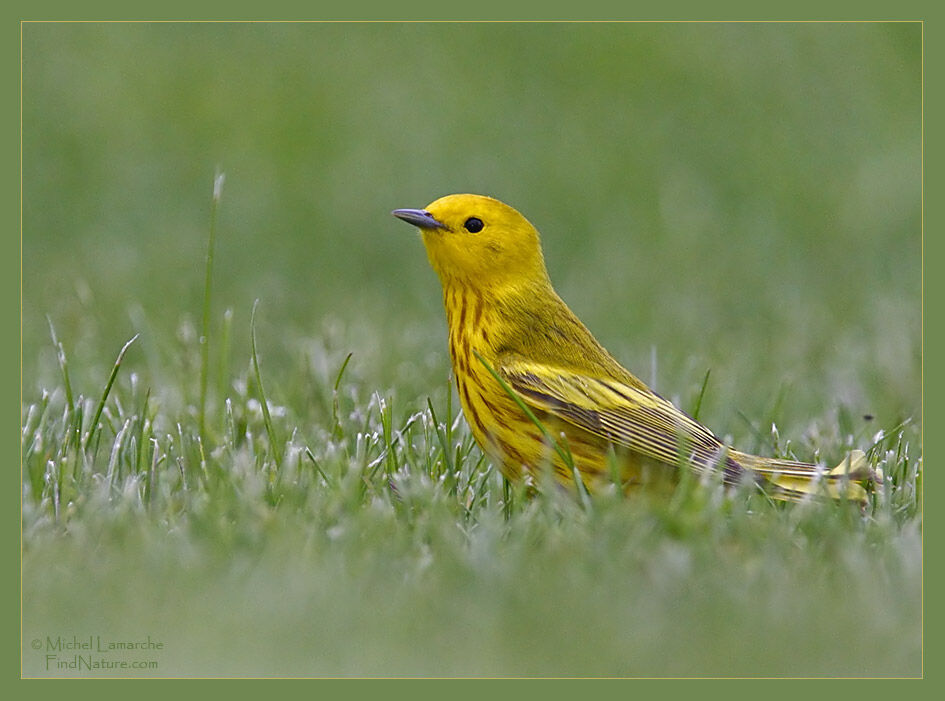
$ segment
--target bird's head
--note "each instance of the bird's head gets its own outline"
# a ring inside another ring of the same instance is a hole
[[[430,262],[444,286],[454,283],[469,285],[480,289],[546,281],[547,277],[538,232],[526,218],[513,208],[493,198],[470,194],[455,194],[440,198],[423,209],[396,209],[391,214],[420,228]]]

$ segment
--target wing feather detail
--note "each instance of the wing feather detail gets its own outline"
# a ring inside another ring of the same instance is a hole
[[[529,405],[646,458],[670,465],[688,463],[701,472],[722,468],[726,481],[736,482],[745,471],[728,454],[728,448],[707,429],[663,398],[647,389],[610,379],[594,377],[569,370],[533,363],[512,357],[504,359],[497,370],[506,381]]]
[[[882,480],[882,473],[871,470],[863,451],[853,451],[840,465],[832,469],[817,465],[790,460],[759,457],[734,450],[724,444],[705,427],[641,383],[631,384],[614,379],[597,377],[577,371],[526,361],[516,356],[501,357],[497,372],[526,404],[645,458],[673,466],[687,464],[698,472],[721,471],[726,483],[736,483],[746,478],[773,486],[775,498],[793,501],[801,501],[817,493],[866,503],[866,492],[857,481]]]

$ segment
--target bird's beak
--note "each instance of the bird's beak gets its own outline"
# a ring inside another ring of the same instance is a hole
[[[436,229],[447,228],[444,224],[435,219],[430,213],[425,210],[413,209],[396,209],[391,212],[393,216],[422,229]]]

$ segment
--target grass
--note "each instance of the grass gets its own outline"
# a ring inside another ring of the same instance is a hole
[[[91,414],[92,401],[80,397],[71,412],[60,389],[27,409],[24,419],[24,631],[27,638],[76,634],[135,639],[148,635],[164,643],[154,675],[249,675],[906,675],[918,673],[920,544],[918,463],[907,428],[880,439],[870,456],[891,477],[864,515],[855,506],[813,503],[787,509],[756,494],[725,495],[718,486],[684,482],[669,502],[604,494],[587,501],[551,488],[528,497],[486,465],[460,418],[436,406],[400,406],[341,373],[348,359],[316,347],[307,350],[331,372],[315,378],[299,376],[322,401],[315,407],[271,406],[272,429],[268,429],[255,370],[234,378],[235,391],[210,416],[211,432],[201,436],[196,413],[168,414],[141,385],[126,378],[112,389],[96,440],[89,421],[78,427],[78,416]],[[46,657],[24,653],[26,674],[63,674],[45,669]],[[291,438],[274,448],[272,431]]]
[[[919,263],[917,33],[899,25],[304,26],[38,25],[24,29],[24,251],[22,447],[23,673],[28,676],[109,675],[915,676],[921,669],[922,461],[919,389]],[[594,496],[508,484],[482,456],[466,428],[449,383],[442,310],[419,244],[386,215],[395,206],[420,206],[449,190],[484,190],[519,206],[544,232],[549,268],[561,294],[621,360],[740,449],[835,464],[855,446],[888,476],[864,512],[846,504],[785,505],[689,478],[669,498]],[[94,654],[95,659],[154,661],[156,668],[73,670],[74,651],[47,649],[71,638],[162,643],[139,654]],[[208,202],[205,184],[221,159],[228,184]],[[476,57],[450,51],[460,40],[480,47]],[[418,95],[437,94],[437,110],[415,103]]]

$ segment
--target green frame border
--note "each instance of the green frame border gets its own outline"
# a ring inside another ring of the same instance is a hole
[[[942,9],[931,10],[931,2],[901,3],[889,8],[866,8],[850,3],[807,2],[794,5],[783,19],[804,20],[889,20],[898,18],[923,22],[923,233],[922,240],[923,364],[922,425],[941,426],[941,402],[934,393],[929,403],[926,387],[940,387],[941,371],[937,363],[925,364],[925,357],[936,358],[942,354],[940,314],[936,312],[942,284],[934,262],[941,260],[942,242],[940,235],[926,236],[925,231],[936,231],[941,175],[938,129],[925,129],[941,121],[940,74],[944,63],[938,16]],[[2,237],[2,284],[10,290],[4,295],[5,321],[18,330],[3,342],[5,395],[17,397],[4,402],[3,426],[19,426],[21,397],[20,367],[22,350],[20,343],[22,268],[20,151],[20,34],[22,20],[141,18],[145,16],[114,4],[97,3],[95,8],[58,5],[10,9],[4,25],[3,64],[9,74],[2,112],[9,136],[4,142],[2,155],[10,182],[3,190],[9,232]],[[246,19],[314,19],[316,13],[323,19],[471,19],[475,16],[509,20],[534,18],[534,12],[497,3],[476,4],[475,13],[437,5],[416,8],[378,9],[345,7],[341,12],[286,3],[262,11],[255,9],[237,11],[231,6],[172,2],[146,17],[150,19],[177,19],[208,20],[228,12]],[[709,11],[694,3],[670,7],[662,3],[650,3],[651,8],[632,8],[637,19],[764,20],[769,13],[752,6],[730,3]],[[20,590],[19,567],[4,568],[3,595],[9,603],[4,609],[4,630],[18,630],[16,638],[4,651],[5,679],[20,678]],[[4,520],[1,528],[6,555],[19,561],[20,503],[19,457],[7,474],[11,483],[4,491],[5,498],[15,502],[1,511]],[[924,662],[940,650],[939,615],[942,605],[937,596],[923,597],[923,675],[935,676],[936,667],[926,668]],[[604,20],[628,15],[630,8],[612,2],[556,9],[545,7],[540,11],[557,20],[588,18]],[[935,556],[923,560],[924,591],[938,593],[942,566]],[[924,492],[937,493],[934,440],[931,480],[926,479]],[[938,522],[932,510],[929,543],[937,543]],[[932,299],[931,325],[926,301]],[[16,419],[7,420],[6,411],[15,411]],[[20,697],[25,690],[20,684],[16,695]],[[923,430],[923,456],[926,449]]]

